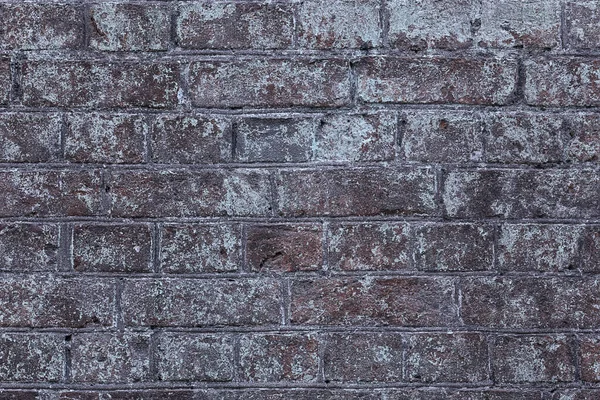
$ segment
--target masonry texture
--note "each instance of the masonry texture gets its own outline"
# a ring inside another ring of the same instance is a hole
[[[513,400],[600,400],[600,3],[596,0],[265,0],[174,1],[0,0],[0,400]]]

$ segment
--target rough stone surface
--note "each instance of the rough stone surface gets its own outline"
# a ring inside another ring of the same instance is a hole
[[[59,115],[52,113],[5,113],[0,116],[0,137],[2,137],[0,144],[0,162],[22,162],[29,163],[57,161],[60,157],[61,137],[61,119]]]
[[[49,272],[58,270],[60,267],[58,264],[58,253],[60,246],[59,229],[57,225],[53,224],[23,223],[9,223],[5,224],[0,224],[0,266],[3,271],[18,272],[22,273],[36,271],[45,271]]]

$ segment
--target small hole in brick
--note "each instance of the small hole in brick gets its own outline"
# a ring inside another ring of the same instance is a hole
[[[105,192],[108,192],[106,193],[110,192],[111,188],[111,187],[107,185],[106,187],[105,185]]]
[[[448,121],[444,119],[441,119],[439,123],[439,128],[442,129],[447,129],[449,125]]]
[[[72,339],[72,335],[66,335],[65,337],[65,341],[68,342],[70,342]]]

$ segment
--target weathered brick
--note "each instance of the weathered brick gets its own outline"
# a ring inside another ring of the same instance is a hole
[[[231,381],[234,376],[234,347],[233,338],[228,335],[196,334],[182,333],[169,333],[160,336],[158,341],[157,358],[157,368],[161,380],[168,381],[205,381],[222,382]]]
[[[41,398],[39,392],[27,390],[0,390],[0,399],[5,400],[37,400]]]
[[[201,107],[223,107],[234,108],[247,107],[336,106],[348,105],[350,98],[349,62],[339,59],[315,60],[298,59],[294,60],[266,59],[250,59],[235,61],[194,62],[190,65],[190,95],[193,105]]]
[[[341,48],[355,48],[368,49],[381,46],[382,40],[380,17],[380,2],[376,0],[336,0],[325,2],[314,0],[309,0],[301,3],[298,19],[298,42],[301,47],[322,49]]]
[[[598,288],[600,281],[582,278],[548,278],[519,276],[517,277],[475,277],[463,278],[461,291],[462,302],[461,315],[465,324],[495,328],[590,328],[596,326],[600,321],[597,311],[600,301]]]
[[[318,341],[315,335],[311,334],[255,334],[243,336],[240,341],[240,362],[241,380],[251,382],[281,382],[289,381],[316,382],[319,372]]]
[[[574,162],[596,162],[600,161],[600,118],[597,114],[583,113],[570,116],[566,118],[566,123],[568,135],[568,140],[565,146],[565,155],[568,160]]]
[[[64,358],[64,337],[59,335],[39,334],[4,333],[0,335],[0,380],[4,382],[8,381],[21,382],[57,382],[62,379]],[[0,398],[4,398],[1,393]]]
[[[133,225],[97,225],[81,224],[75,226],[73,230],[73,257],[74,269],[79,272],[152,272],[151,262],[152,244],[150,226],[145,224]]]
[[[260,272],[282,272],[315,271],[323,268],[323,247],[322,243],[323,235],[322,227],[318,225],[286,224],[288,225],[252,225],[247,228],[246,261],[249,271]]]
[[[161,271],[168,273],[189,273],[234,272],[238,270],[241,259],[241,233],[239,225],[221,223],[217,225],[187,224],[166,224],[162,226],[160,236],[161,240],[160,251],[160,259]]]
[[[410,228],[408,224],[389,222],[387,223],[338,223],[330,225],[328,232],[328,261],[331,269],[350,271],[406,270],[411,268]]]
[[[480,116],[471,112],[418,111],[403,112],[400,117],[401,121],[401,157],[409,161],[434,162],[459,162],[482,161],[483,155],[483,125]]]
[[[49,276],[39,276],[35,277],[5,277],[1,279],[0,292],[0,326],[11,327],[60,327],[79,328],[91,326],[109,326],[113,324],[114,299],[114,286],[112,282],[104,279],[97,279],[60,278]]]
[[[111,201],[110,214],[115,217],[168,217],[221,216],[269,216],[271,212],[271,198],[268,174],[258,170],[179,170],[161,169],[156,171],[146,170],[120,170],[112,172],[108,181],[109,195]]]
[[[56,398],[60,400],[101,400],[101,395],[99,392],[83,391],[78,391],[69,390],[63,391],[55,394]]]
[[[176,27],[178,45],[185,49],[277,49],[291,47],[294,27],[293,22],[293,11],[289,5],[252,2],[242,3],[201,1],[196,3],[181,4]]]
[[[382,400],[381,396],[378,392],[371,390],[365,390],[323,389],[281,388],[283,389],[255,389],[233,390],[207,390],[196,393],[194,400]]]
[[[42,224],[34,223],[30,224],[16,223],[0,224],[0,270],[14,272],[50,271],[55,271],[59,269],[57,263],[59,244],[59,230],[57,225],[53,224]]]
[[[600,394],[600,390],[594,389],[564,389],[555,391],[552,395],[551,400],[593,400],[597,399]]]
[[[575,368],[573,351],[567,337],[562,335],[556,336],[521,336],[500,336],[495,338],[493,346],[493,363],[494,375],[497,382],[506,383],[564,382],[575,381]]]
[[[575,225],[548,225],[526,224],[505,224],[500,228],[498,243],[498,268],[502,270],[515,271],[538,271],[547,272],[577,270],[579,266],[579,246],[582,234],[582,227]]]
[[[101,213],[101,179],[99,171],[82,171],[72,170],[68,171],[48,170],[13,170],[0,171],[0,190],[3,194],[0,198],[0,216],[84,216],[97,215]]]
[[[77,49],[83,47],[84,37],[83,8],[77,4],[63,4],[18,2],[20,3],[5,3],[0,6],[0,12],[3,22],[3,28],[0,34],[0,48],[20,50],[69,49]]]
[[[415,247],[414,258],[417,269],[428,271],[468,271],[489,270],[493,268],[494,258],[494,227],[487,225],[463,224],[426,224],[415,228]]]
[[[57,161],[60,156],[60,147],[61,119],[59,115],[48,113],[41,114],[35,113],[4,113],[0,115],[0,136],[2,140],[0,143],[0,162],[50,162]]]
[[[73,381],[78,382],[110,383],[119,382],[134,382],[148,380],[150,367],[150,333],[80,333],[74,335],[71,344],[71,372]]]
[[[600,226],[596,225],[586,226],[582,235],[581,254],[581,263],[580,267],[582,271],[590,271],[595,272],[600,269]]]
[[[309,117],[272,117],[268,118],[262,117],[244,117],[236,125],[236,146],[235,151],[237,160],[245,162],[301,162],[310,161],[313,156],[313,148],[315,139],[316,123],[314,119]]]
[[[101,398],[100,400],[198,400],[197,392],[189,389],[163,389],[159,388],[157,389],[135,390],[113,390],[100,392]]]
[[[527,170],[489,169],[487,170],[455,170],[448,173],[444,183],[443,199],[447,216],[460,218],[471,217],[533,218],[538,217],[565,218],[578,218],[595,217],[600,215],[600,200],[597,195],[600,190],[600,177],[597,171],[590,169],[575,170],[561,169]]]
[[[397,126],[395,114],[391,113],[380,112],[376,113],[348,114],[333,114],[327,115],[320,119],[320,128],[317,132],[314,153],[314,159],[318,161],[385,161],[394,159],[394,144]]]
[[[487,127],[485,138],[486,145],[485,150],[485,158],[487,162],[506,163],[553,163],[560,162],[562,158],[562,117],[550,114],[508,113],[494,113],[488,115],[486,119]]]
[[[281,289],[275,280],[267,279],[226,280],[218,279],[141,279],[126,281],[123,289],[122,300],[123,318],[127,326],[201,326],[224,325],[258,325],[279,323],[281,318]]]
[[[526,104],[542,106],[600,106],[600,82],[597,78],[600,73],[600,60],[576,57],[556,57],[554,58],[537,58],[529,59],[524,62],[525,70],[525,84],[524,93]]]
[[[416,388],[412,389],[389,389],[384,395],[386,400],[481,400],[542,400],[542,391],[540,390],[522,388],[518,389],[470,389],[458,390],[446,389],[424,388]]]
[[[452,326],[458,322],[457,310],[453,300],[454,286],[453,279],[445,277],[428,278],[408,277],[384,278],[366,277],[362,278],[337,278],[296,280],[292,283],[291,294],[291,320],[293,324],[320,325],[352,325],[433,326]]]
[[[109,63],[101,61],[25,61],[22,68],[22,80],[23,104],[28,106],[87,107],[141,107],[160,108],[173,107],[178,103],[179,79],[179,65],[175,63]]]
[[[599,26],[600,20],[600,9],[596,1],[590,0],[584,0],[582,1],[568,1],[565,5],[565,29],[566,43],[570,48],[579,49],[596,49],[600,47],[600,30]]]
[[[170,28],[170,18],[169,11],[166,5],[158,4],[101,3],[91,5],[89,17],[90,28],[90,47],[97,50],[118,51],[148,51],[167,50],[169,42]]]
[[[12,86],[11,79],[11,75],[10,60],[8,57],[0,56],[0,105],[6,105],[9,101],[11,88]]]
[[[594,335],[587,335],[579,338],[580,363],[581,373],[581,379],[586,382],[600,382],[600,339]]]
[[[67,118],[67,130],[65,136],[65,157],[68,161],[80,163],[140,163],[144,161],[144,142],[148,132],[148,126],[143,116],[128,114],[72,113]]]
[[[487,342],[485,336],[477,333],[451,333],[445,334],[426,333],[409,335],[406,341],[406,379],[413,382],[461,382],[465,383],[484,382],[490,379],[488,360]]]
[[[403,350],[401,334],[393,333],[374,333],[330,334],[324,337],[324,344],[323,365],[325,382],[398,382],[402,380]]]
[[[359,100],[369,103],[445,103],[502,105],[510,102],[516,89],[517,71],[517,64],[514,59],[504,58],[472,58],[468,59],[435,57],[431,58],[383,57],[367,57],[358,62],[357,67],[358,80],[357,93]]]
[[[368,168],[304,170],[281,170],[275,177],[276,192],[278,197],[278,214],[284,216],[361,215],[434,215],[438,213],[435,198],[435,172],[432,168],[404,167],[387,167],[383,168]]]
[[[208,116],[169,115],[165,116],[159,116],[153,125],[150,146],[153,161],[160,163],[177,163],[186,164],[227,162],[231,160],[231,134],[228,121],[222,118]]]

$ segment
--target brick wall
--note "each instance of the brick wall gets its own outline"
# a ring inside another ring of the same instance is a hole
[[[596,0],[378,0],[230,1],[28,2],[0,1],[0,396],[2,400],[106,400],[110,399],[225,400],[588,400],[600,398],[600,6]]]

